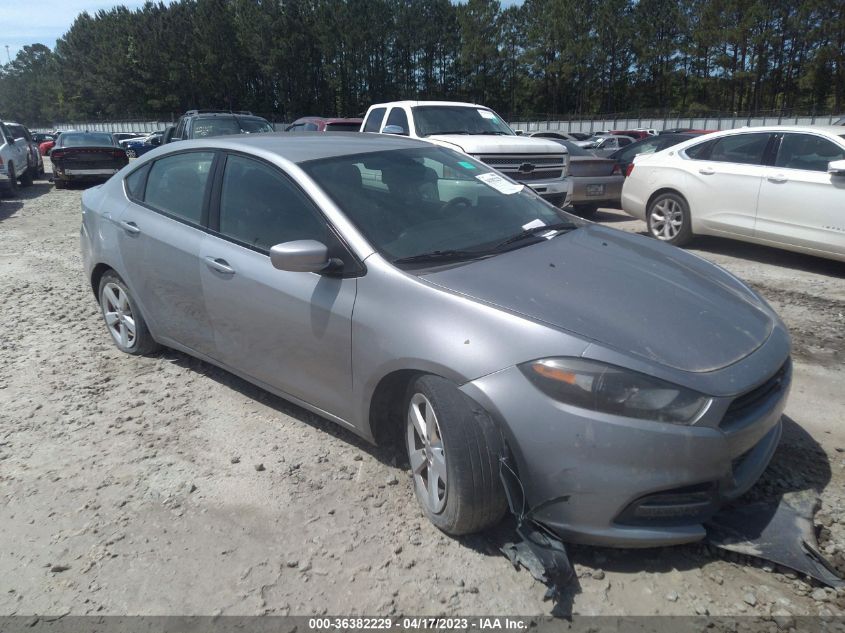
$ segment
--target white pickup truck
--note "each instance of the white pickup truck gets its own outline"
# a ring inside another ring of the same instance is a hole
[[[532,188],[535,192],[557,206],[565,206],[572,193],[572,182],[567,176],[569,157],[564,145],[546,139],[519,136],[492,110],[482,105],[456,102],[422,101],[399,101],[371,105],[359,131],[404,135],[460,151],[484,162],[505,175]]]
[[[31,185],[34,177],[33,171],[27,167],[28,148],[25,143],[16,142],[12,134],[5,124],[0,121],[0,196],[5,195],[13,196],[17,192],[18,180],[25,186]]]

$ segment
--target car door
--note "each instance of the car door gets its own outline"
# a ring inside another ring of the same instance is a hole
[[[845,178],[827,173],[829,162],[845,159],[845,142],[840,144],[819,134],[786,132],[781,137],[774,165],[766,168],[761,187],[755,226],[755,237],[778,243],[813,249],[841,255],[845,254]]]
[[[687,159],[677,162],[687,173],[683,193],[687,196],[695,225],[706,228],[708,232],[721,233],[727,235],[736,234],[752,236],[760,187],[767,168],[764,163],[774,135],[768,131],[728,135],[688,148],[685,154]]]
[[[111,219],[121,227],[120,244],[125,280],[141,305],[144,316],[150,323],[154,334],[165,343],[174,343],[207,355],[214,353],[214,336],[203,298],[199,256],[201,243],[205,234],[204,223],[207,216],[207,202],[215,151],[202,150],[169,154],[141,168],[147,171],[146,179],[126,189],[130,202],[123,211]],[[127,179],[134,178],[135,171]]]
[[[326,275],[278,270],[271,265],[269,247],[286,241],[315,239],[329,246],[329,252],[346,262],[352,261],[316,206],[298,186],[275,166],[253,158],[230,153],[218,178],[209,235],[202,244],[201,254],[204,295],[214,330],[217,358],[234,370],[340,418],[347,418],[352,386],[351,361],[351,316],[357,288],[356,279],[339,274]]]

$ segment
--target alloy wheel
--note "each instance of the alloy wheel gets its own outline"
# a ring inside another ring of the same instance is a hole
[[[130,349],[136,344],[136,325],[131,302],[125,290],[120,286],[114,283],[107,283],[103,288],[101,299],[101,306],[108,329],[118,346],[125,350]]]
[[[419,497],[431,513],[438,514],[442,512],[446,504],[447,490],[447,475],[445,450],[436,413],[428,398],[421,393],[415,393],[410,401],[407,419],[407,433],[408,453],[415,484]]]
[[[652,235],[658,239],[663,240],[670,240],[676,237],[682,228],[684,220],[683,211],[681,206],[678,201],[672,198],[664,198],[653,206],[650,215],[650,227]]]

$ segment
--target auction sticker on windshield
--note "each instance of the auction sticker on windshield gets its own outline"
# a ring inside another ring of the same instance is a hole
[[[492,188],[504,194],[509,195],[520,192],[525,187],[522,184],[512,183],[506,180],[497,174],[491,172],[488,173],[477,175],[476,178]]]
[[[477,109],[478,112],[482,118],[494,120],[496,117],[494,113],[488,110],[481,109]]]

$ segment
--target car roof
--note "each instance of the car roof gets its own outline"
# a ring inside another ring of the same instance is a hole
[[[185,141],[174,144],[174,148],[209,147],[244,151],[248,153],[257,150],[273,152],[293,162],[298,163],[325,158],[381,151],[424,147],[433,148],[431,143],[394,135],[388,135],[373,133],[331,132],[320,134],[305,132],[296,132],[280,133],[272,133],[231,135],[200,140]]]
[[[356,122],[359,123],[363,122],[363,119],[354,117],[333,117],[311,116],[303,116],[295,120],[294,124],[301,121],[317,121],[324,122],[328,124],[335,123],[352,123]]]
[[[486,106],[478,104],[466,102],[442,101],[429,101],[407,100],[397,101],[374,104],[370,107],[398,106],[452,106],[491,109]]]
[[[842,126],[820,125],[808,126],[786,125],[772,125],[770,126],[751,126],[713,132],[701,137],[711,137],[716,134],[722,134],[748,132],[820,132],[826,134],[837,136],[842,136],[845,132]]]

